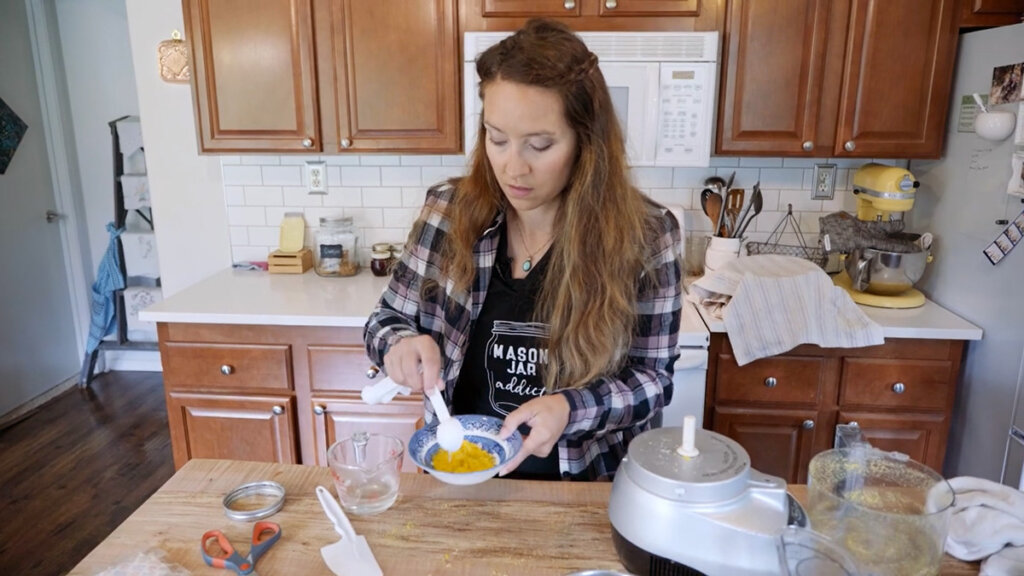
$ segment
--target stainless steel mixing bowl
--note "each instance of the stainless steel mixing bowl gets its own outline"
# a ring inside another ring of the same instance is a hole
[[[929,252],[920,249],[905,253],[879,250],[871,248],[854,249],[845,260],[845,267],[855,290],[883,296],[896,295],[906,292],[922,277],[926,265],[930,258]]]

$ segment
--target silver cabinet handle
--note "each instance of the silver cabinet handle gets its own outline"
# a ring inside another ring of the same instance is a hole
[[[774,377],[769,377],[764,380],[764,385],[769,388],[773,388],[777,386],[777,379]]]
[[[563,5],[566,10],[571,10],[575,9],[576,4],[574,0],[564,0],[564,1]]]
[[[805,429],[809,430],[814,428],[816,423],[812,420],[808,419],[808,420],[803,421],[802,426],[803,429]]]
[[[307,148],[311,148],[313,145],[313,140],[310,138],[305,138],[301,143],[303,147]]]
[[[340,144],[342,148],[349,148],[353,145],[350,139],[345,138],[341,140]]]
[[[380,373],[380,368],[376,366],[371,365],[367,370],[365,374],[368,379],[373,379]]]
[[[230,375],[234,373],[234,367],[230,365],[226,364],[220,367],[220,371],[224,376]]]
[[[854,141],[850,140],[851,141],[847,141],[844,145],[844,149],[848,152],[852,152],[856,149],[856,145]]]
[[[280,415],[284,413],[284,409],[282,406],[276,405],[272,407],[272,411],[274,415]]]
[[[893,384],[892,389],[893,393],[900,394],[904,393],[906,388],[904,383],[900,382],[896,382],[898,383]]]
[[[53,210],[47,210],[45,213],[45,219],[47,223],[51,223],[55,222],[63,216],[61,214]]]
[[[615,0],[606,0],[605,5],[607,9],[612,10],[616,8],[617,6],[617,1]]]
[[[325,409],[323,406],[319,405],[314,405],[313,411],[314,413],[315,414],[319,416],[324,414],[325,413]]]
[[[802,149],[805,151],[812,151],[814,147],[814,143],[812,141],[808,140],[809,141],[804,141],[802,144]]]

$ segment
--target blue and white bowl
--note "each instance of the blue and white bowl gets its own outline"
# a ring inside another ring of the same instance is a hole
[[[522,437],[517,430],[508,439],[499,439],[499,433],[503,423],[499,418],[483,415],[457,415],[453,417],[461,423],[465,431],[465,439],[478,445],[489,453],[496,456],[497,465],[486,470],[463,473],[444,472],[433,469],[431,463],[435,454],[440,450],[436,437],[437,423],[417,430],[409,440],[408,452],[413,461],[420,467],[443,482],[455,485],[469,485],[481,483],[495,476],[502,466],[511,460],[522,447]]]

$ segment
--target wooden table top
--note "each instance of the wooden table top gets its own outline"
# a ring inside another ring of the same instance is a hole
[[[402,474],[399,499],[389,510],[371,517],[349,516],[357,532],[367,539],[385,575],[562,575],[577,571],[595,569],[624,570],[613,548],[607,512],[611,483],[541,482],[495,479],[476,486],[460,487],[446,485],[426,474]],[[222,497],[240,484],[260,480],[274,480],[285,487],[287,494],[283,510],[267,519],[282,525],[282,539],[258,562],[257,571],[264,576],[294,574],[330,576],[319,549],[340,539],[320,507],[314,489],[319,484],[335,492],[327,468],[318,467],[215,460],[191,460],[69,573],[73,575],[92,575],[132,558],[137,552],[154,547],[166,552],[165,561],[181,565],[197,576],[230,574],[205,565],[199,553],[200,538],[206,530],[219,529],[246,552],[253,524],[231,520],[223,514]],[[945,557],[941,575],[977,576],[979,566]],[[805,486],[790,486],[790,491],[800,501],[806,496]]]

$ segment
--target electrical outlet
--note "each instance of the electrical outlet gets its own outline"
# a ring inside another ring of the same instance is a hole
[[[817,164],[814,166],[813,179],[814,185],[812,199],[819,200],[830,200],[834,198],[834,194],[836,174],[836,164]]]
[[[325,162],[321,161],[306,161],[306,183],[310,194],[326,194],[326,173]]]

